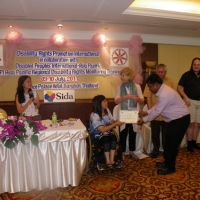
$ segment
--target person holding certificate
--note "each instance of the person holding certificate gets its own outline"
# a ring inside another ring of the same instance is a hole
[[[139,103],[143,103],[144,102],[144,98],[141,89],[140,85],[137,84],[133,82],[135,75],[131,68],[125,67],[127,68],[122,69],[120,73],[120,76],[122,83],[117,89],[115,100],[115,103],[120,105],[120,120],[125,122],[127,123],[121,126],[120,127],[120,142],[122,147],[122,151],[123,159],[125,159],[126,143],[127,136],[129,133],[129,152],[132,157],[132,158],[137,159],[139,158],[134,154],[135,149],[136,137],[136,132],[138,132],[137,119],[133,116],[137,116],[139,111],[140,107]],[[131,119],[135,118],[136,121],[130,121],[130,115],[132,116]]]

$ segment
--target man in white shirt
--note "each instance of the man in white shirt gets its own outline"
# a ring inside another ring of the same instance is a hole
[[[178,152],[178,148],[190,123],[190,115],[187,107],[185,103],[180,96],[175,90],[168,86],[164,84],[162,79],[156,74],[152,74],[147,78],[146,82],[149,88],[149,90],[157,96],[158,100],[157,104],[147,111],[146,112],[142,111],[139,112],[139,117],[142,117],[138,121],[138,125],[142,125],[145,122],[151,121],[159,115],[163,116],[163,120],[169,123],[166,136],[166,142],[164,152],[164,157],[165,161],[162,163],[157,161],[156,166],[160,169],[156,172],[161,175],[165,175],[176,172],[175,163]]]

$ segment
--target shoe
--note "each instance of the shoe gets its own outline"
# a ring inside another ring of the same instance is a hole
[[[115,163],[111,166],[116,169],[117,168],[121,168],[121,164],[119,163]]]
[[[163,169],[158,169],[157,172],[158,175],[167,175],[173,173],[177,172],[176,171],[175,169],[165,168]]]
[[[193,140],[192,143],[192,147],[195,149],[200,150],[200,147],[197,145],[196,140]]]
[[[193,141],[187,141],[187,151],[192,152],[194,152],[193,147]]]
[[[166,168],[166,166],[165,162],[156,162],[156,167],[162,169]]]
[[[106,167],[106,169],[112,169],[113,167],[113,165],[111,164],[107,164]]]
[[[191,152],[195,152],[194,151],[193,147],[189,146],[187,146],[187,151]]]
[[[157,158],[158,157],[158,153],[151,153],[150,156],[152,158]]]

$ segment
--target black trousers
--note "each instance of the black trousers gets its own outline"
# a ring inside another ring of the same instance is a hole
[[[120,133],[120,143],[122,148],[122,152],[125,152],[126,150],[126,142],[127,136],[129,133],[129,150],[131,151],[135,151],[136,136],[136,132],[133,131],[133,125],[131,124],[126,124],[125,129],[123,129]]]
[[[160,143],[160,132],[162,135],[162,146],[164,150],[165,147],[166,137],[168,125],[168,123],[164,121],[153,120],[152,122],[151,120],[151,134],[152,142],[154,147],[153,149],[153,153],[159,153]]]
[[[164,157],[166,166],[171,169],[175,169],[175,166],[176,158],[178,154],[178,150],[185,133],[190,123],[190,116],[189,114],[175,120],[173,120],[170,122],[169,123],[166,138],[166,140],[164,152]]]

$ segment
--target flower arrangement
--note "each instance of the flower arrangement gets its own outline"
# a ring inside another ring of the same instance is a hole
[[[33,145],[38,146],[39,141],[38,139],[39,131],[44,130],[48,127],[46,127],[43,125],[42,125],[41,121],[33,121],[32,117],[26,118],[22,116],[18,117],[14,116],[8,116],[8,118],[6,119],[1,119],[0,122],[0,139],[4,145],[6,147],[10,149],[11,149],[17,145],[19,143],[17,142],[22,142],[24,145],[26,139],[30,139]]]

